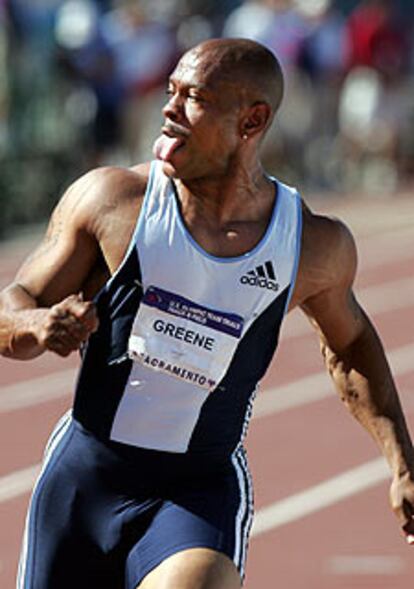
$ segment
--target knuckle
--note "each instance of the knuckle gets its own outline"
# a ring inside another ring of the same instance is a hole
[[[55,351],[58,355],[62,357],[66,357],[70,355],[71,351],[70,349],[64,348],[63,349],[55,350]]]
[[[56,321],[56,318],[53,310],[52,308],[50,312],[47,316],[44,322],[44,324],[43,326],[45,330],[49,331]]]
[[[44,334],[43,335],[43,343],[49,348],[50,348],[56,345],[55,336],[53,332],[49,330],[45,330]]]
[[[66,306],[65,301],[61,301],[51,306],[51,312],[56,314],[62,312],[62,310],[64,310]]]

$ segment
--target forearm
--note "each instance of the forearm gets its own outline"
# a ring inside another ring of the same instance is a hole
[[[361,423],[376,441],[387,460],[393,473],[400,476],[408,471],[413,472],[414,465],[413,448],[396,389],[380,340],[370,322],[367,318],[364,328],[354,342],[344,350],[335,352],[324,342],[322,348],[327,366],[344,403],[357,420]]]
[[[48,311],[47,309],[38,308],[35,299],[21,287],[15,283],[2,292],[0,296],[0,354],[7,357],[21,360],[34,358],[45,351],[45,347],[39,343],[38,333],[41,325]]]

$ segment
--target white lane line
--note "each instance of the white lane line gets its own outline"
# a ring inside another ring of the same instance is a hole
[[[278,387],[267,389],[257,396],[254,406],[253,413],[253,418],[256,419],[291,409],[324,399],[335,395],[335,391],[333,383],[328,375],[325,371],[324,371],[305,377]],[[394,376],[402,376],[414,370],[414,344],[410,344],[390,351],[387,355]]]
[[[380,286],[374,285],[368,287],[356,289],[357,298],[361,305],[371,317],[386,312],[396,311],[414,306],[414,277],[409,277],[398,280],[382,283]],[[301,312],[296,308],[287,318],[283,325],[282,332],[281,341],[291,338],[302,336],[314,332],[309,322]]]
[[[380,458],[342,474],[303,492],[273,504],[257,512],[252,533],[255,536],[331,505],[347,497],[376,485],[384,480],[390,475],[384,459]],[[270,405],[263,404],[260,409],[260,395],[256,402],[258,408],[256,418],[261,417],[272,412],[276,413],[299,405],[308,403],[332,394],[332,385],[329,391],[320,391],[319,382],[322,374],[318,374],[274,390],[275,398]],[[0,478],[0,504],[30,492],[40,471],[41,465],[36,464]],[[414,345],[403,347],[393,352],[393,364],[399,374],[411,370]],[[315,387],[311,393],[306,394],[305,390],[299,392],[299,382]],[[324,380],[329,383],[328,377],[323,373]],[[284,396],[289,394],[289,389],[294,397]],[[267,391],[266,397],[273,392]]]
[[[24,408],[54,399],[69,395],[76,373],[76,369],[69,369],[40,377],[20,382],[0,388],[0,412],[4,412]],[[333,394],[333,386],[325,371],[267,391],[256,399],[254,414],[255,419],[272,413],[276,413],[325,398]],[[0,502],[30,491],[39,468],[35,465],[0,478]],[[395,289],[396,283],[386,283],[380,287],[370,287],[362,291],[362,297],[370,297],[375,305],[375,297],[382,301],[380,305],[382,310],[389,310],[404,291],[412,288],[412,282],[408,279],[397,282],[399,289]],[[408,345],[389,352],[388,357],[393,368],[393,372],[396,376],[404,374],[412,370],[414,353],[414,345]],[[388,295],[381,296],[382,288]],[[393,296],[395,292],[399,292],[398,297]]]
[[[6,502],[24,494],[30,492],[41,469],[41,465],[37,464],[14,472],[0,478],[0,503]]]
[[[399,556],[393,555],[338,555],[331,558],[327,568],[329,573],[337,575],[367,575],[372,576],[395,575],[402,574],[406,569],[406,565],[404,559]]]
[[[366,309],[369,314],[378,314],[412,306],[414,308],[414,277],[409,277],[398,280],[382,283],[380,287],[376,285],[369,286],[362,289],[356,289],[357,296],[362,306]]]
[[[334,395],[334,386],[327,373],[321,372],[297,380],[278,387],[267,389],[261,392],[256,398],[253,410],[253,419],[257,419],[266,416],[275,414],[304,405],[312,403]]]
[[[76,374],[76,369],[68,369],[45,376],[23,381],[10,385],[0,387],[0,413],[29,407],[44,402],[60,398],[69,394],[72,389]],[[380,286],[374,286],[358,291],[359,299],[371,315],[414,305],[414,279],[408,278],[401,280],[385,283]],[[281,339],[285,341],[312,332],[309,322],[296,310],[285,322]],[[312,392],[321,386],[327,388],[327,380],[325,376],[314,375],[282,388],[286,397],[290,396],[292,388],[304,388],[304,396],[309,395],[309,402],[313,401]]]
[[[274,413],[279,413],[286,410],[317,401],[333,395],[333,385],[325,370],[277,387],[268,389],[256,398],[253,415],[255,419]],[[44,402],[69,396],[76,376],[77,369],[69,369],[44,376],[20,382],[0,388],[0,413],[9,412],[29,407]],[[414,343],[391,351],[387,355],[395,376],[403,375],[413,369]]]
[[[390,475],[384,459],[379,458],[335,477],[307,490],[275,503],[258,511],[256,515],[252,533],[255,536],[331,505],[347,497],[365,490],[383,481]],[[272,404],[260,408],[259,397],[256,401],[259,408],[256,418],[272,412],[279,412],[323,397],[332,394],[332,385],[329,391],[322,392],[318,384],[322,374],[318,374],[277,389]],[[41,468],[40,463],[10,474],[0,478],[0,504],[30,492]],[[395,373],[401,374],[412,370],[412,360],[414,349],[413,345],[403,347],[393,351],[390,355],[395,369]],[[313,398],[304,391],[298,392],[299,383],[313,383]],[[285,398],[287,387],[291,390],[294,399]],[[270,390],[265,395],[272,395]],[[328,377],[324,374],[324,381]],[[281,394],[280,399],[277,393]]]
[[[253,526],[252,535],[257,536],[271,530],[292,522],[336,503],[353,495],[368,489],[389,478],[390,474],[385,460],[381,457],[352,469],[299,493],[265,507],[257,512]],[[36,464],[0,478],[0,503],[8,501],[26,493],[30,492],[40,471],[41,465]]]
[[[67,369],[39,377],[4,386],[0,388],[0,413],[16,410],[28,407],[68,395],[72,388],[77,371],[76,369]]]
[[[260,509],[256,514],[252,530],[252,537],[256,537],[269,531],[298,520],[333,505],[338,502],[369,489],[391,477],[389,469],[384,458],[381,457],[344,472],[317,485]]]

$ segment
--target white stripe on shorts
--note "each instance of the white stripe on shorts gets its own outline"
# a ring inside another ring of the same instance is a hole
[[[47,443],[46,447],[41,471],[34,486],[26,517],[25,527],[18,569],[16,589],[24,589],[27,560],[29,530],[31,523],[31,516],[30,518],[33,498],[43,475],[55,451],[59,445],[70,425],[72,420],[72,410],[70,410],[64,414],[55,427]]]
[[[234,550],[233,561],[238,569],[243,581],[247,550],[249,533],[251,528],[253,516],[253,493],[251,477],[247,464],[244,447],[239,445],[232,456],[232,462],[235,469],[239,485],[240,501],[235,524],[235,546]]]

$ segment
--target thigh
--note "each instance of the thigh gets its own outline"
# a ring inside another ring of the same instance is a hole
[[[78,589],[89,589],[94,586],[103,589],[118,589],[124,585],[124,566],[126,555],[122,561],[115,550],[118,534],[112,532],[109,522],[114,511],[113,503],[100,487],[93,472],[89,472],[88,448],[83,442],[69,414],[58,425],[51,437],[46,450],[42,470],[34,489],[27,518],[19,568],[17,589],[52,589],[70,587]]]
[[[137,589],[241,589],[241,579],[236,567],[229,557],[219,552],[204,548],[194,548],[181,551],[167,558],[147,575]]]
[[[64,459],[73,438],[74,429],[70,414],[66,414],[58,424],[50,438],[45,453],[42,469],[33,491],[27,516],[20,558],[17,582],[17,589],[52,587],[49,578],[52,565],[59,553],[59,543],[57,539],[60,534],[63,524],[61,516],[63,509],[65,491],[59,484],[59,465]]]
[[[206,583],[214,571],[213,580],[217,577],[219,571],[223,572],[221,585],[211,585],[211,587],[239,587],[243,578],[248,538],[253,514],[252,493],[249,474],[243,451],[234,456],[232,468],[226,473],[204,482],[186,484],[182,490],[176,490],[162,505],[156,514],[145,534],[134,546],[128,556],[126,567],[126,589],[134,589],[138,586],[145,587],[155,586],[159,581],[150,580],[160,578],[157,570],[168,571],[168,575],[177,575],[175,563],[180,561],[180,568],[186,563],[184,575],[193,580],[193,574],[199,575],[200,583]],[[200,584],[193,587],[210,587],[209,584]],[[176,586],[175,580],[171,585],[171,589]],[[224,579],[229,579],[224,585]]]

